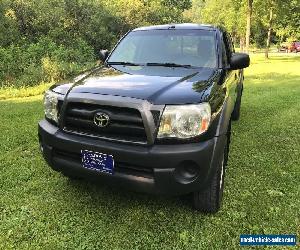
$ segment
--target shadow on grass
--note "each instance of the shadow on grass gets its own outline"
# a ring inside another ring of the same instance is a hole
[[[252,53],[254,54],[250,54],[250,58],[255,58],[256,60],[263,61],[290,61],[294,62],[295,61],[299,61],[300,59],[300,53],[273,53],[275,54],[271,53],[269,55],[269,59],[266,59],[262,53]]]
[[[119,208],[139,206],[144,206],[148,208],[154,207],[161,208],[168,208],[165,210],[169,211],[168,207],[176,208],[180,210],[184,210],[186,212],[193,212],[192,203],[192,195],[174,196],[161,195],[149,194],[130,189],[122,188],[112,185],[101,183],[101,182],[85,180],[86,179],[77,180],[67,179],[65,188],[67,192],[71,192],[71,196],[76,199],[82,197],[82,195],[92,196],[92,198],[97,204],[97,201],[101,203],[103,202],[98,200],[105,196],[105,199],[109,199],[108,204],[114,204],[115,208]]]
[[[250,113],[255,114],[259,114],[264,121],[267,117],[278,116],[281,114],[285,113],[291,108],[295,107],[299,101],[298,97],[300,93],[300,74],[285,74],[273,72],[269,73],[260,74],[257,76],[253,75],[245,77],[245,81],[242,104],[242,112],[241,116],[243,117],[243,112],[246,114]]]
[[[248,73],[245,77],[245,87],[251,89],[261,89],[262,91],[265,89],[274,88],[275,91],[279,84],[279,88],[280,87],[292,90],[294,88],[299,88],[300,86],[300,74],[287,73],[269,72],[267,73],[260,73],[256,75],[255,73]],[[252,84],[253,82],[257,84]],[[265,82],[266,84],[263,83]]]
[[[266,61],[270,61],[270,62],[274,61],[287,62],[300,62],[300,55],[293,55],[289,56],[285,55],[279,56],[273,56],[271,55],[269,59],[265,59]]]

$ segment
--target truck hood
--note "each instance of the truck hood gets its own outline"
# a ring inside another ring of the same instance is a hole
[[[154,104],[175,104],[198,103],[206,100],[209,95],[211,85],[219,74],[219,70],[208,68],[199,68],[195,69],[156,67],[143,67],[113,66],[116,68],[98,68],[84,74],[76,78],[67,84],[59,84],[53,87],[53,91],[64,94],[66,93],[89,93],[103,95],[108,95],[128,97],[146,100]]]

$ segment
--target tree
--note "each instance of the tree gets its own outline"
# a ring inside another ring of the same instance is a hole
[[[265,53],[265,58],[268,59],[269,57],[269,51],[271,38],[271,34],[273,27],[274,15],[275,1],[271,0],[270,3],[269,15],[268,24],[268,28],[267,39]]]
[[[84,69],[95,62],[95,57],[101,48],[111,49],[121,36],[131,29],[138,26],[155,24],[183,22],[183,10],[191,7],[191,0],[109,0],[13,0],[0,0],[0,86],[13,84],[20,85],[30,85],[45,80],[64,78]]]
[[[189,22],[198,23],[203,23],[202,16],[202,11],[205,6],[205,0],[192,0],[192,5],[190,8],[185,10],[183,14],[185,20]]]
[[[16,42],[20,39],[20,32],[19,32],[17,19],[14,11],[10,8],[9,3],[8,1],[0,1],[0,47],[6,47]]]
[[[291,0],[287,1],[273,0],[205,0],[193,0],[192,4],[192,8],[185,12],[184,15],[189,21],[200,23],[208,23],[225,26],[236,42],[240,39],[240,47],[242,51],[245,44],[245,51],[249,51],[250,42],[251,43],[258,47],[264,47],[266,56],[268,57],[271,43],[278,40],[283,41],[287,39],[291,41],[300,39],[300,0]]]
[[[246,34],[246,52],[249,52],[250,39],[251,31],[251,22],[253,7],[253,0],[247,0],[247,17]]]
[[[268,59],[269,57],[269,52],[272,36],[274,35],[273,32],[274,27],[276,28],[277,23],[280,19],[282,16],[286,14],[287,13],[281,9],[284,7],[284,3],[280,0],[258,0],[254,2],[256,3],[255,11],[255,16],[257,20],[262,23],[265,28],[266,33],[265,36],[265,58]]]
[[[300,28],[299,30],[300,24],[300,0],[292,0],[290,1],[282,2],[281,7],[278,13],[279,17],[277,21],[274,25],[274,30],[276,34],[279,38],[281,43],[282,41],[288,40],[292,41],[296,40],[300,40]]]
[[[179,1],[175,0],[114,0],[106,1],[102,0],[106,8],[107,9],[116,16],[124,20],[129,26],[131,28],[148,25],[170,23],[177,23],[183,21],[183,11],[191,7],[191,0],[183,0]]]
[[[200,22],[223,26],[230,32],[235,42],[239,40],[242,45],[245,35],[245,26],[246,22],[245,13],[245,0],[241,1],[237,0],[206,0],[205,2],[199,3],[200,0],[197,1],[199,2],[195,1],[198,5],[198,9],[201,14],[197,14],[196,18],[200,18]],[[191,17],[190,17],[193,22],[195,20]],[[195,4],[192,8],[194,8]]]

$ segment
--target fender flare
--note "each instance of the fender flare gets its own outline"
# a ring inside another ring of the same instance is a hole
[[[208,187],[216,172],[218,167],[220,166],[222,158],[222,154],[224,154],[224,150],[225,146],[228,142],[228,137],[227,137],[230,127],[232,109],[231,109],[229,103],[228,105],[228,100],[227,98],[224,102],[222,110],[221,110],[216,131],[214,138],[215,142],[214,143],[214,147],[211,160],[209,171],[207,177],[203,183],[202,188],[204,189]]]

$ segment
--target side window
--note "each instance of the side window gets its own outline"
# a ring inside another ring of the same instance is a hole
[[[223,61],[224,65],[228,65],[231,57],[234,52],[235,52],[234,49],[233,43],[230,35],[225,32],[223,34],[223,40],[222,47],[223,45],[223,50],[225,50],[226,51],[222,53],[226,53],[226,57],[224,54],[223,59],[224,57]]]
[[[223,34],[222,45],[222,61],[223,65],[228,66],[229,64],[229,59],[230,51],[228,46],[227,41],[225,34]]]

